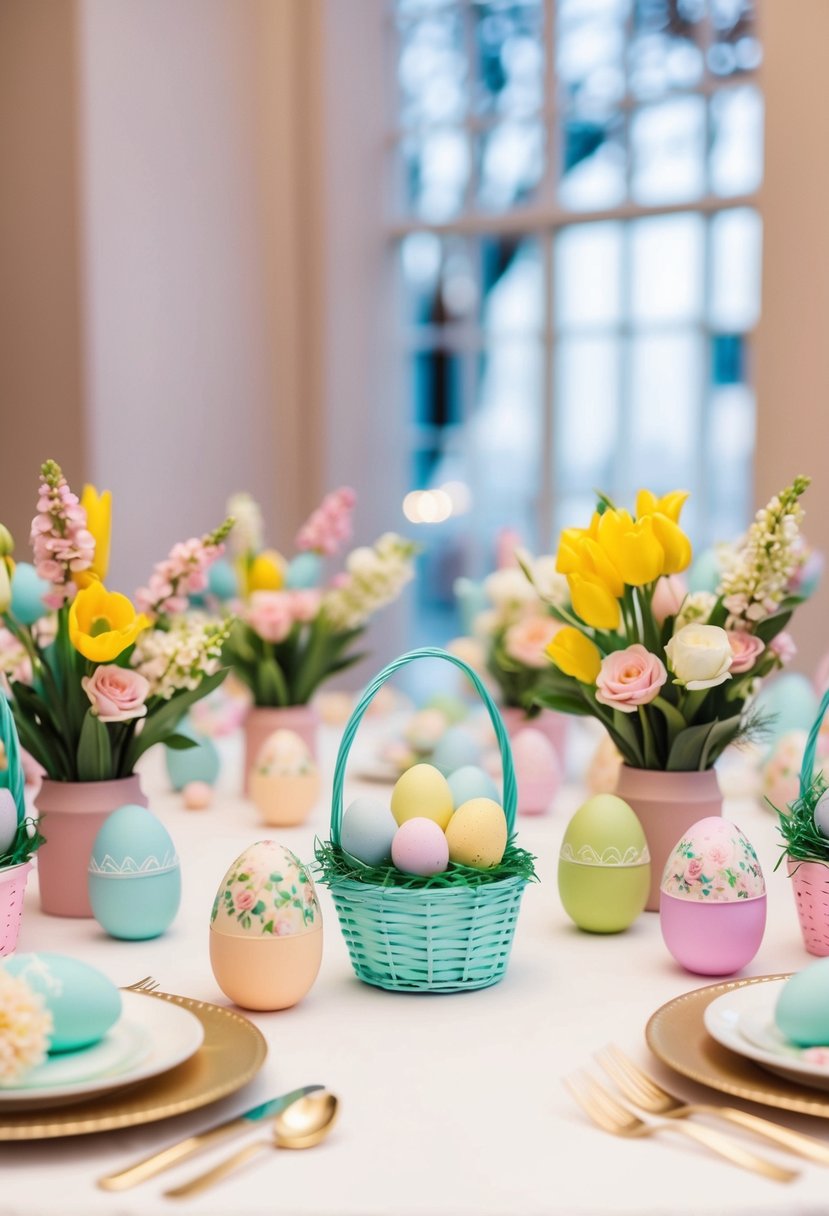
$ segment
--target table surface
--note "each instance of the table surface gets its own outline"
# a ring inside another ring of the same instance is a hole
[[[611,1137],[590,1125],[562,1088],[561,1078],[591,1063],[592,1053],[613,1040],[687,1098],[712,1101],[712,1093],[667,1072],[648,1053],[642,1032],[649,1016],[660,1004],[705,982],[680,970],[663,947],[656,914],[644,914],[625,935],[595,936],[581,933],[566,919],[557,894],[556,869],[561,834],[579,799],[578,787],[569,784],[546,816],[520,819],[521,843],[537,854],[540,883],[526,890],[509,969],[501,985],[474,993],[437,997],[390,994],[361,984],[353,975],[328,892],[320,887],[326,946],[320,977],[308,997],[291,1011],[250,1015],[269,1041],[269,1056],[259,1076],[244,1090],[214,1107],[159,1124],[89,1137],[0,1146],[0,1216],[152,1216],[178,1207],[160,1192],[231,1151],[226,1145],[132,1191],[114,1195],[95,1188],[95,1178],[304,1082],[323,1082],[342,1099],[340,1122],[329,1140],[315,1151],[266,1156],[224,1186],[177,1206],[201,1214],[373,1216],[636,1213],[826,1213],[829,1173],[804,1161],[799,1181],[785,1186],[748,1175],[673,1135],[631,1143]],[[186,812],[181,797],[167,792],[159,757],[152,757],[143,777],[152,805],[171,831],[183,862],[183,906],[170,932],[154,942],[124,943],[107,938],[95,922],[47,918],[39,912],[35,881],[30,881],[19,949],[68,952],[99,967],[121,986],[152,974],[163,989],[226,1005],[210,971],[207,928],[213,895],[227,867],[248,843],[273,835],[310,861],[315,835],[327,835],[328,807],[323,799],[302,828],[267,830],[258,823],[255,808],[238,796],[239,746],[233,739],[222,741],[223,769],[214,805],[204,812]],[[729,798],[726,809],[755,843],[769,887],[769,923],[762,949],[744,974],[758,975],[800,968],[807,963],[786,873],[772,870],[778,855],[774,817],[750,797]],[[829,1141],[829,1122],[755,1109]],[[326,728],[322,741],[323,769],[330,776],[337,732]],[[377,724],[363,728],[364,755],[370,755]],[[347,795],[367,788],[352,779]]]

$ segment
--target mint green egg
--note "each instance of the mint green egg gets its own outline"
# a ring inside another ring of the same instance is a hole
[[[775,1021],[778,1028],[787,1039],[801,1047],[822,1046],[829,1045],[829,958],[824,958],[795,974],[784,984],[775,1008]]]
[[[220,758],[218,750],[212,739],[199,733],[187,719],[179,724],[176,733],[191,739],[195,745],[182,751],[165,747],[165,762],[169,778],[173,789],[179,791],[191,782],[202,781],[211,786],[215,785],[220,772]]]
[[[49,1050],[56,1053],[81,1049],[97,1043],[118,1020],[121,1013],[121,996],[114,984],[98,970],[80,961],[63,955],[47,952],[15,955],[5,962],[6,971],[24,980],[29,987],[41,995],[45,1005],[52,1015],[53,1025]]]

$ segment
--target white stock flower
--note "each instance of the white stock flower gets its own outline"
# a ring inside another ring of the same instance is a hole
[[[509,567],[492,572],[484,581],[484,589],[491,603],[501,614],[522,609],[538,602],[538,594],[521,569],[517,567]]]
[[[237,556],[260,552],[264,545],[264,532],[263,521],[260,507],[248,492],[240,492],[231,496],[227,504],[227,513],[235,519],[233,528],[229,535],[228,544],[231,552]]]
[[[363,627],[374,613],[397,598],[405,585],[413,578],[413,559],[415,545],[394,533],[386,533],[377,540],[372,548],[364,546],[352,551],[346,562],[347,572],[341,578],[340,583],[323,596],[322,612],[332,627],[343,631]]]
[[[706,591],[690,592],[684,599],[675,620],[674,629],[675,634],[688,625],[693,623],[706,624],[717,601],[717,597],[713,593]]]
[[[669,663],[678,683],[684,685],[690,691],[701,690],[717,686],[729,679],[733,655],[728,635],[721,627],[703,624],[691,624],[684,627],[670,639],[665,648]]]
[[[147,629],[139,636],[130,663],[150,683],[150,695],[168,699],[181,689],[196,690],[203,679],[216,673],[220,668],[222,647],[230,629],[230,622],[219,622],[192,615],[177,617],[169,630]]]

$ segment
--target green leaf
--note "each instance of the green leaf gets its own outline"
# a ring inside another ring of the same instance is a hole
[[[613,732],[617,738],[624,741],[626,750],[634,757],[631,763],[636,767],[642,768],[647,767],[643,748],[634,725],[629,716],[614,708],[612,726]]]
[[[754,630],[754,635],[768,645],[787,625],[791,618],[793,610],[783,610],[765,619],[757,624]]]
[[[669,753],[667,767],[667,771],[696,771],[702,767],[701,760],[709,734],[716,723],[709,722],[688,727],[677,735]]]
[[[197,689],[178,691],[169,701],[162,703],[159,707],[151,706],[140,731],[132,740],[122,767],[127,774],[132,773],[136,763],[142,754],[160,742],[164,742],[169,735],[175,735],[177,726],[193,704],[210,693],[221,684],[226,674],[226,668],[212,675],[204,678]]]
[[[198,740],[193,739],[183,734],[174,734],[165,738],[164,742],[164,746],[175,751],[185,751],[199,746]]]
[[[106,725],[89,709],[84,717],[77,749],[77,772],[79,781],[91,781],[106,780],[112,778],[112,753],[109,735]]]

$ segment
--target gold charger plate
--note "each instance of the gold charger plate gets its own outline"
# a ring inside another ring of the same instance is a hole
[[[233,1010],[171,994],[153,992],[141,995],[174,1003],[191,1012],[202,1022],[205,1038],[200,1049],[188,1060],[160,1076],[84,1102],[50,1111],[39,1110],[0,1119],[0,1141],[36,1140],[109,1131],[162,1120],[194,1110],[227,1096],[247,1084],[259,1070],[267,1055],[267,1044],[260,1031],[248,1020]]]
[[[645,1030],[646,1041],[652,1052],[668,1067],[698,1083],[745,1100],[800,1113],[829,1119],[829,1094],[804,1086],[767,1072],[760,1066],[720,1045],[708,1034],[703,1021],[704,1009],[722,994],[747,986],[789,978],[788,972],[716,984],[691,991],[665,1004],[650,1017]]]

